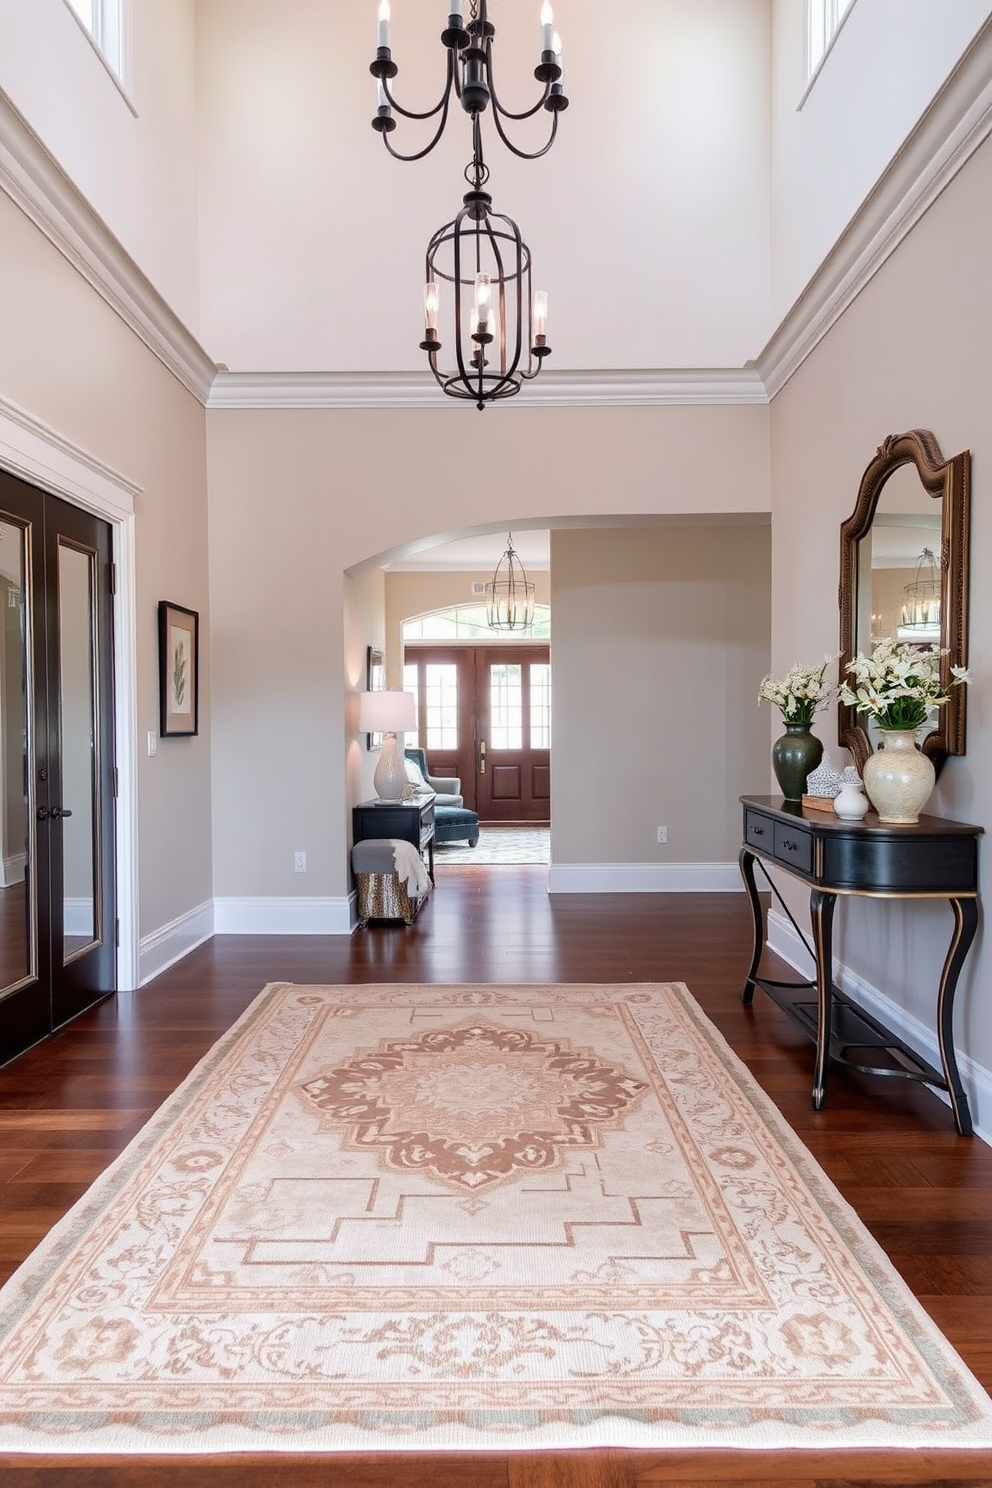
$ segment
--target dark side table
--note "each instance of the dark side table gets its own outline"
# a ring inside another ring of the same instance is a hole
[[[784,802],[780,797],[744,796],[743,804],[743,844],[738,858],[754,921],[754,949],[741,998],[747,1006],[759,985],[805,1031],[817,1046],[811,1103],[818,1111],[824,1104],[827,1060],[832,1057],[862,1072],[920,1080],[948,1092],[957,1131],[971,1136],[972,1122],[953,1046],[953,1006],[958,977],[975,935],[978,921],[978,839],[984,828],[922,815],[916,825],[883,824],[873,811],[860,822],[846,821],[832,814]],[[942,1070],[933,1067],[833,985],[832,924],[836,900],[844,895],[891,899],[947,899],[955,920],[937,991],[936,1027]],[[766,872],[763,876],[815,961],[814,981],[779,982],[757,975],[764,944],[762,912],[754,868],[771,864],[810,886],[811,946]],[[850,1050],[885,1049],[893,1059],[890,1065],[870,1065],[851,1057]],[[815,990],[813,1002],[794,994]]]
[[[374,838],[395,838],[411,842],[422,855],[426,855],[430,880],[434,884],[434,850],[435,840],[434,793],[402,802],[387,802],[369,801],[358,804],[353,809],[353,842]]]

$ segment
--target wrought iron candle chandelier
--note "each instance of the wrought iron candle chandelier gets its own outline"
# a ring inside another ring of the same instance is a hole
[[[903,603],[897,634],[899,639],[926,641],[939,641],[941,612],[941,572],[934,553],[929,547],[924,547],[916,564],[913,582],[904,586],[903,591],[906,597]]]
[[[531,254],[515,221],[495,211],[487,185],[490,174],[483,157],[481,116],[490,106],[498,138],[518,157],[532,161],[546,154],[556,138],[559,113],[569,105],[562,84],[561,42],[554,29],[551,5],[545,0],[541,15],[541,60],[533,72],[543,91],[531,108],[515,114],[502,107],[495,88],[493,60],[495,29],[489,19],[487,0],[469,0],[469,19],[465,24],[459,0],[449,0],[448,25],[439,38],[446,51],[446,76],[441,98],[433,108],[423,112],[408,111],[397,102],[390,86],[398,71],[389,47],[389,0],[380,0],[377,55],[369,68],[378,84],[378,107],[373,123],[390,155],[399,160],[416,161],[427,155],[439,141],[447,123],[452,95],[472,120],[472,158],[464,173],[470,188],[457,215],[433,234],[427,248],[424,298],[425,338],[419,344],[441,389],[450,396],[474,402],[477,407],[517,394],[524,380],[536,377],[551,349],[547,342],[547,294],[531,288]],[[407,155],[395,150],[389,137],[398,125],[393,113],[414,121],[437,119],[435,134],[423,148]],[[543,110],[551,115],[550,132],[541,148],[524,151],[508,137],[507,124],[532,118]],[[438,363],[442,285],[452,286],[455,370],[444,371]]]

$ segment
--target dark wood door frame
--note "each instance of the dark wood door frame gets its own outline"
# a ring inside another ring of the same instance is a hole
[[[488,747],[489,725],[488,663],[492,660],[550,661],[550,646],[547,642],[480,646],[437,643],[409,645],[404,650],[404,665],[418,665],[419,738],[426,740],[425,674],[428,663],[455,665],[458,679],[457,748],[447,750],[425,746],[431,773],[436,776],[459,776],[466,807],[478,811],[483,822],[497,823],[523,820],[546,824],[550,818],[550,752],[538,763],[543,776],[537,790],[528,778],[523,810],[509,799],[502,799],[489,788],[494,756]],[[515,769],[519,762],[508,754],[502,763]],[[486,739],[485,771],[479,744]]]
[[[20,748],[24,812],[24,882],[21,890],[26,937],[26,963],[0,994],[0,1064],[50,1033],[116,987],[116,906],[113,639],[111,584],[111,526],[105,521],[0,469],[0,505],[9,527],[23,531],[24,571],[17,636],[24,653],[24,725]],[[73,587],[65,563],[76,564],[87,614],[73,613],[65,631],[60,597]],[[64,776],[66,731],[81,723],[82,778],[76,769],[70,784]],[[82,934],[66,933],[67,882],[74,912],[88,914],[89,928]],[[83,673],[73,673],[70,691],[62,644],[82,657]],[[74,843],[72,882],[66,880],[65,833],[86,834]],[[86,718],[63,713],[63,696],[71,706],[84,702]],[[90,880],[77,876],[92,852]],[[9,750],[6,770],[13,781],[15,751]]]

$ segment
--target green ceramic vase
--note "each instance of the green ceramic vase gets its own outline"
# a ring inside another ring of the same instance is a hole
[[[786,732],[774,744],[772,750],[773,769],[784,799],[788,802],[800,802],[806,788],[807,776],[821,763],[823,752],[823,742],[813,735],[810,723],[785,723]]]

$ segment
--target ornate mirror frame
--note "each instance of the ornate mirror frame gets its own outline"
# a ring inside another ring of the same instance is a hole
[[[939,708],[936,729],[925,737],[921,746],[939,772],[947,755],[963,755],[966,751],[966,686],[951,686],[951,665],[967,665],[970,506],[970,451],[964,451],[945,462],[935,437],[929,430],[916,429],[886,438],[862,476],[854,513],[841,525],[839,598],[840,618],[840,677],[859,649],[857,631],[860,543],[870,532],[882,489],[893,472],[905,464],[914,465],[924,490],[941,504],[940,592],[941,598],[940,647],[946,652],[941,661],[941,677],[950,700]],[[873,746],[853,707],[838,703],[838,737],[840,745],[850,750],[860,774]]]

